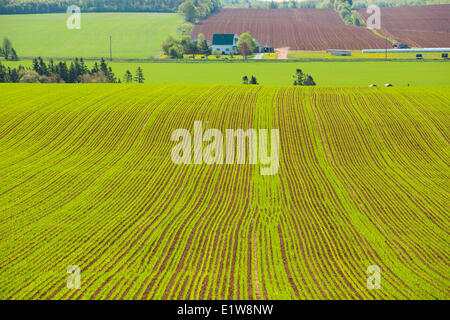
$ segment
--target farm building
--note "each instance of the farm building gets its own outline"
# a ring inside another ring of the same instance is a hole
[[[272,46],[266,45],[261,45],[255,38],[256,46],[255,53],[272,53],[274,52],[274,48]]]
[[[219,50],[222,54],[227,55],[231,53],[233,54],[237,54],[238,50],[237,45],[239,37],[237,34],[214,34],[213,36],[212,47],[212,51],[214,52]]]
[[[331,49],[327,49],[326,52],[336,56],[351,56],[351,50],[341,50]]]

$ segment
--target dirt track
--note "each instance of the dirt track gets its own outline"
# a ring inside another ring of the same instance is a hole
[[[280,48],[274,49],[279,52],[278,55],[277,59],[282,60],[287,60],[288,58],[289,47],[284,47],[286,48]]]

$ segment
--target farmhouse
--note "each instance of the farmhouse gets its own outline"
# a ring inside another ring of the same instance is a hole
[[[237,45],[239,37],[237,34],[214,34],[213,36],[212,47],[213,52],[218,51],[219,51],[223,54],[237,54],[238,50]]]
[[[213,52],[220,51],[222,55],[237,54],[239,53],[238,44],[239,36],[236,34],[213,34],[212,49]],[[267,53],[274,52],[274,48],[270,46],[262,46],[256,39],[255,41],[257,45],[254,53]]]

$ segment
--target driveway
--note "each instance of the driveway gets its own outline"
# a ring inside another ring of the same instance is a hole
[[[278,55],[278,59],[283,60],[287,60],[288,58],[289,47],[286,47],[282,48],[277,48],[274,50],[279,52]]]

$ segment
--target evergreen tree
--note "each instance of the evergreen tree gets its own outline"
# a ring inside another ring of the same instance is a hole
[[[115,74],[113,72],[111,67],[108,67],[108,74],[107,76],[111,83],[115,83],[116,81]]]
[[[137,68],[135,77],[134,81],[139,83],[143,83],[145,79],[143,73],[142,69],[139,66],[138,69]]]
[[[19,70],[15,68],[11,69],[12,68],[8,67],[8,74],[9,82],[14,83],[15,83],[19,82],[20,78],[19,72],[24,68],[20,66],[19,65]]]
[[[39,64],[37,59],[35,58],[34,57],[32,64],[33,70],[39,73]]]
[[[307,75],[306,76],[306,77],[304,81],[303,85],[308,86],[315,86],[316,84],[312,77],[313,76]]]
[[[258,85],[258,83],[256,77],[252,75],[249,83],[253,85]]]
[[[86,66],[83,58],[80,58],[80,63],[81,73],[82,75],[88,73],[89,71],[87,66]]]
[[[6,67],[4,67],[0,62],[0,83],[4,83],[9,82],[8,72],[7,71]]]
[[[75,64],[74,62],[71,62],[69,70],[68,79],[69,80],[65,82],[71,83],[75,83],[77,79],[77,74]]]
[[[8,38],[4,38],[3,43],[3,55],[6,61],[7,59],[8,61],[9,56],[11,53],[12,45],[11,41]]]
[[[13,61],[18,61],[19,59],[19,58],[14,48],[11,48],[11,53],[10,60]]]
[[[131,83],[133,80],[132,73],[128,70],[126,70],[124,77],[124,82],[129,83]]]
[[[100,72],[101,70],[107,77],[108,73],[107,64],[104,59],[105,58],[101,58],[100,68]]]
[[[38,59],[39,67],[38,65],[38,70],[34,70],[40,75],[46,75],[46,76],[50,75],[47,69],[47,67],[45,63],[41,57],[39,57]]]
[[[293,85],[296,86],[302,86],[303,84],[304,73],[303,72],[301,69],[296,69],[296,75],[294,76],[295,80]]]
[[[68,70],[66,62],[65,61],[63,62],[59,62],[56,68],[57,72],[64,81],[64,82],[68,83],[69,81],[69,70]]]
[[[53,59],[51,59],[48,65],[48,68],[47,68],[50,74],[56,73],[55,72],[55,67]]]
[[[248,77],[246,75],[242,78],[242,82],[244,85],[248,85],[249,81]]]
[[[96,73],[100,70],[97,62],[95,62],[93,67],[91,71],[91,75],[93,73]]]

